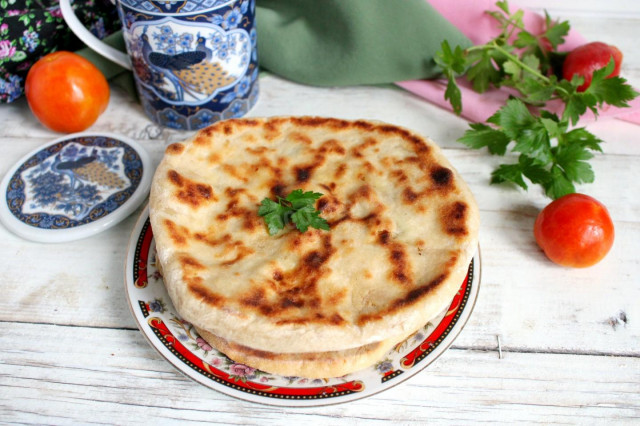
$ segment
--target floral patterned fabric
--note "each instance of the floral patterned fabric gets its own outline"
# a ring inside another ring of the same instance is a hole
[[[58,0],[0,0],[0,103],[12,102],[23,94],[24,82],[27,73],[32,64],[45,54],[58,50],[76,50],[84,46],[71,32],[64,21],[58,5]],[[95,36],[102,38],[120,28],[116,9],[109,0],[84,0],[73,2],[73,7],[77,16]]]

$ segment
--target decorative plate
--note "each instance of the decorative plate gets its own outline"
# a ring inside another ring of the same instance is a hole
[[[125,268],[125,280],[126,292],[134,318],[142,332],[156,350],[180,371],[197,382],[231,396],[250,401],[278,406],[317,406],[346,402],[372,395],[400,383],[414,375],[431,363],[450,346],[469,318],[478,294],[480,278],[480,258],[478,253],[471,261],[466,277],[448,308],[413,335],[390,351],[385,357],[371,367],[339,378],[321,379],[308,379],[270,374],[233,361],[207,344],[197,333],[191,324],[180,318],[170,300],[160,274],[155,264],[155,246],[147,207],[140,216],[131,236]]]
[[[152,173],[149,157],[142,147],[132,140],[117,135],[78,133],[57,139],[24,156],[5,176],[1,185],[4,200],[0,204],[0,219],[11,231],[24,238],[41,242],[62,242],[86,237],[102,231],[124,219],[136,209],[145,199],[150,185]]]

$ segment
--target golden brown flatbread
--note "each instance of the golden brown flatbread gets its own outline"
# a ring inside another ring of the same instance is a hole
[[[280,355],[349,350],[407,335],[425,324],[450,302],[465,276],[471,258],[476,251],[479,220],[477,206],[467,186],[433,142],[406,129],[384,123],[363,120],[353,121],[314,117],[277,117],[222,121],[197,133],[190,141],[169,145],[154,177],[150,200],[150,217],[167,290],[179,314],[200,329],[232,345]],[[292,228],[270,237],[258,210],[262,198],[284,197],[295,188],[323,193],[315,206],[332,227],[330,231],[311,229],[303,234]]]
[[[196,327],[197,333],[213,347],[235,361],[269,373],[285,376],[295,376],[313,379],[320,378],[340,377],[353,372],[361,370],[374,364],[381,359],[395,346],[406,339],[409,335],[396,336],[380,342],[372,343],[359,347],[339,351],[292,353],[276,353],[258,350],[222,339],[205,330]]]

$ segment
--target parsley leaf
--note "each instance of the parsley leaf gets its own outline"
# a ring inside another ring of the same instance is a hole
[[[458,141],[465,144],[471,148],[478,149],[485,147],[487,147],[490,153],[500,155],[504,155],[508,145],[512,140],[503,132],[487,125],[480,123],[470,124],[471,130],[467,130],[463,136]]]
[[[320,217],[319,216],[319,212],[311,206],[307,206],[300,209],[293,213],[291,217],[298,230],[302,232],[306,232],[309,227],[325,230],[330,230],[329,226],[326,220]]]
[[[512,98],[492,116],[487,121],[496,125],[503,129],[504,133],[511,139],[517,139],[520,134],[535,123],[535,119],[523,102],[518,99]]]
[[[588,162],[596,152],[601,152],[601,140],[583,128],[573,128],[587,111],[591,111],[597,116],[600,108],[606,105],[628,107],[628,102],[640,95],[622,77],[609,77],[615,66],[613,58],[601,69],[594,71],[590,84],[585,91],[577,91],[584,82],[584,77],[575,74],[570,81],[563,79],[559,70],[566,54],[555,50],[563,42],[570,29],[569,21],[555,21],[545,12],[544,27],[539,35],[525,30],[523,10],[511,11],[506,0],[496,2],[497,9],[486,12],[496,20],[501,33],[485,44],[469,47],[463,50],[460,46],[452,47],[445,40],[435,58],[448,82],[445,97],[451,104],[455,113],[461,114],[462,104],[457,79],[466,77],[476,92],[483,93],[491,88],[510,87],[512,95],[501,108],[483,123],[473,123],[458,141],[474,149],[486,148],[491,154],[503,156],[509,153],[518,155],[517,163],[499,165],[491,174],[491,183],[512,183],[526,190],[529,182],[542,186],[547,196],[555,198],[575,191],[575,184],[592,183],[595,177],[593,170]],[[549,101],[560,102],[563,109],[559,116],[544,108]]]
[[[526,190],[528,187],[526,183],[523,178],[523,172],[522,167],[518,164],[502,164],[492,172],[492,176],[491,183],[498,183],[509,182],[514,183]]]
[[[446,100],[449,100],[456,114],[460,114],[462,106],[461,92],[455,80],[457,76],[465,72],[466,65],[466,61],[463,50],[459,45],[452,51],[448,41],[444,40],[441,45],[441,50],[437,52],[434,58],[435,62],[441,67],[448,80],[447,87],[444,95]]]
[[[270,235],[274,235],[281,231],[288,224],[292,222],[300,232],[306,232],[309,227],[325,230],[330,230],[328,222],[318,215],[321,213],[315,209],[314,204],[323,194],[311,191],[304,192],[301,188],[293,191],[285,198],[277,197],[277,202],[267,198],[263,199],[257,213],[264,218]]]
[[[271,199],[265,198],[262,202],[258,212],[260,216],[264,217],[270,235],[274,235],[284,228],[284,226],[288,219],[288,214],[289,208],[273,201]]]
[[[607,77],[613,70],[616,67],[612,56],[607,66],[601,69],[594,71],[591,83],[585,92],[595,97],[600,106],[604,103],[618,107],[629,107],[627,102],[635,98],[639,94],[630,86],[624,83],[627,81],[620,77]]]
[[[564,43],[564,37],[569,33],[570,25],[568,21],[557,22],[557,23],[552,22],[551,18],[545,10],[545,23],[547,28],[544,34],[544,38],[549,41],[553,48],[555,48],[560,45]]]
[[[561,169],[560,167],[556,166],[551,168],[551,174],[552,178],[547,186],[545,186],[545,193],[551,198],[556,199],[568,194],[575,192],[575,187],[571,181]]]

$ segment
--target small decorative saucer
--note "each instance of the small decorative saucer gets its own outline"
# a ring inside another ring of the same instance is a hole
[[[0,220],[9,230],[26,239],[41,242],[64,242],[87,237],[100,232],[118,223],[132,213],[147,197],[153,171],[148,154],[138,143],[123,136],[111,134],[76,133],[57,139],[23,157],[7,174],[0,185],[3,198],[0,202]]]

